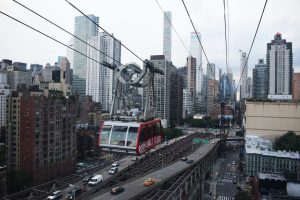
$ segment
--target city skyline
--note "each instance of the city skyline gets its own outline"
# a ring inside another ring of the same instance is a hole
[[[162,53],[163,15],[154,1],[144,2],[135,1],[130,4],[123,2],[112,1],[94,2],[85,5],[79,1],[73,0],[72,3],[80,8],[84,13],[99,16],[101,26],[112,33],[140,57],[146,60],[150,55]],[[9,19],[3,15],[0,15],[0,25],[7,28],[0,33],[0,42],[2,46],[0,50],[0,55],[5,58],[30,64],[34,63],[45,64],[54,60],[61,55],[66,55],[66,48],[48,39]],[[294,62],[294,72],[300,72],[300,33],[296,32],[300,20],[296,16],[300,3],[295,0],[288,0],[283,10],[281,1],[269,1],[248,62],[248,68],[250,74],[258,59],[266,56],[266,45],[276,32],[282,33],[288,41],[293,42]],[[201,40],[209,60],[225,71],[225,51],[223,9],[222,2],[213,1],[207,2],[200,2],[192,1],[186,3],[196,27],[201,34]],[[239,78],[239,49],[248,52],[263,6],[264,1],[247,2],[229,1],[229,22],[230,29],[229,48],[229,67],[232,67],[235,79]],[[63,1],[54,1],[55,7],[52,3],[34,1],[19,1],[70,31],[74,33],[74,17],[81,15]],[[12,1],[5,0],[0,3],[1,10],[53,36],[66,44],[71,37],[40,19],[19,6]],[[182,5],[179,1],[175,3],[168,0],[160,2],[164,10],[172,12],[173,24],[186,45],[190,47],[190,34],[193,30]],[[172,61],[177,68],[184,66],[188,53],[175,35],[172,40]],[[128,52],[122,49],[122,63],[135,62],[141,65],[140,61]],[[207,62],[203,58],[203,67]],[[58,7],[60,12],[56,11]],[[118,3],[118,7],[114,6]]]

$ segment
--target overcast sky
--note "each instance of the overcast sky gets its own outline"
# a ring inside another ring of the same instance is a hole
[[[150,55],[157,54],[162,54],[163,22],[163,14],[154,0],[69,0],[87,14],[93,14],[99,17],[99,23],[143,59],[149,59]],[[56,62],[58,56],[66,56],[66,48],[10,19],[0,13],[0,59],[10,59],[30,64],[35,63],[43,64]],[[299,15],[300,5],[300,0],[269,0],[261,25],[248,62],[249,66],[248,74],[252,74],[251,72],[258,59],[266,57],[266,44],[272,40],[276,32],[282,33],[283,38],[293,43],[294,63],[294,72],[300,72],[300,19]],[[223,9],[223,0],[185,0],[186,5],[197,28],[201,33],[202,43],[209,60],[224,71],[226,69]],[[232,67],[235,77],[239,77],[239,49],[248,52],[265,2],[264,0],[228,0],[229,6],[229,67]],[[18,0],[22,3],[63,27],[71,32],[74,32],[74,17],[81,15],[63,0]],[[17,18],[31,25],[65,43],[69,41],[71,37],[18,5],[11,0],[0,0],[0,10]],[[173,16],[173,25],[187,46],[190,47],[190,33],[193,29],[182,4],[181,0],[158,0],[165,11],[171,11]],[[188,53],[173,31],[172,46],[172,61],[176,67],[184,67]],[[143,64],[123,48],[122,53],[122,63],[134,62]],[[206,61],[203,55],[203,67],[206,72]]]

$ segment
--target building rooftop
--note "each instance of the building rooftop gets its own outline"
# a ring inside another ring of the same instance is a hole
[[[300,192],[299,187],[300,189],[300,183],[298,182],[288,182],[287,185],[287,194],[290,196],[296,197],[300,197]]]
[[[258,148],[262,149],[272,150],[272,144],[271,140],[265,139],[258,136],[252,135],[247,135],[245,139],[246,141],[246,147],[247,145],[252,147],[253,148],[260,147]]]
[[[287,181],[285,177],[281,175],[277,174],[265,173],[258,173],[258,179],[264,180],[268,179],[269,180],[273,180],[277,181],[278,180],[283,181]]]
[[[273,151],[272,148],[272,142],[269,140],[256,136],[251,135],[247,135],[245,139],[246,140],[246,144],[245,146],[247,155],[248,154],[258,154],[266,156],[270,156],[277,157],[286,158],[299,159],[300,161],[300,156],[299,152],[281,151]]]

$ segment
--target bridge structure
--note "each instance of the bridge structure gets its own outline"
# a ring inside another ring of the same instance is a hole
[[[95,193],[89,196],[85,196],[80,198],[97,200],[112,199],[140,199],[202,199],[203,195],[205,181],[210,175],[217,157],[220,140],[218,139],[211,139],[208,144],[203,144],[195,151],[188,155],[188,160],[193,160],[193,163],[189,164],[179,159],[172,163],[164,166],[163,159],[169,159],[166,155],[161,154],[161,167],[155,171],[151,170],[150,172],[142,174],[139,176],[117,184],[115,186],[121,186],[125,188],[126,191],[116,196],[111,194],[109,188],[104,189],[99,193]],[[147,178],[152,178],[156,183],[149,187],[145,187],[143,184]]]
[[[210,148],[206,150],[199,150],[205,152],[200,156],[195,164],[181,172],[175,174],[170,178],[166,180],[163,184],[157,185],[157,187],[149,191],[134,198],[135,200],[142,199],[157,199],[161,200],[166,199],[170,200],[193,199],[203,199],[205,180],[211,175],[212,171],[217,155],[217,150],[219,147],[219,143]]]
[[[245,138],[240,136],[228,136],[226,139],[226,141],[236,141],[240,142],[245,140]]]
[[[86,172],[78,174],[73,177],[67,177],[63,179],[48,183],[46,185],[35,187],[12,196],[8,197],[4,199],[38,199],[44,199],[54,191],[58,189],[62,191],[65,196],[70,189],[69,185],[82,187],[82,193],[75,200],[100,199],[179,199],[201,199],[203,195],[204,185],[205,179],[210,175],[217,157],[220,144],[220,140],[209,133],[205,133],[195,132],[195,133],[183,136],[172,141],[168,145],[162,144],[160,148],[155,149],[147,154],[139,157],[138,161],[132,161],[132,156],[119,157],[120,164],[119,172],[113,175],[109,175],[108,172],[112,163],[108,163],[103,166],[98,166],[94,169],[88,169],[89,173],[94,174],[103,174],[103,182],[93,187],[83,184],[82,179]],[[117,186],[125,187],[125,191],[117,196],[110,194],[111,188]],[[147,188],[143,184],[147,178],[153,178],[157,183]],[[190,164],[181,160],[182,156],[187,158],[194,161]],[[195,143],[195,139],[205,141],[205,143]]]

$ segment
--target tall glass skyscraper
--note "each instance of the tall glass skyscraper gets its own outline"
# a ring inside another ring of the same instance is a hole
[[[258,99],[267,99],[267,94],[268,96],[267,89],[268,89],[267,84],[268,80],[266,64],[264,63],[264,59],[259,59],[258,62],[258,64],[256,64],[254,69],[253,70],[253,85],[252,90],[253,98]]]
[[[81,99],[85,96],[86,92],[86,72],[87,58],[84,56],[76,52],[74,52],[73,57],[73,90],[78,92],[80,96],[80,100]],[[82,39],[82,40],[87,42],[88,40],[91,36],[95,36],[98,32],[98,27],[88,19],[84,16],[77,16],[79,17],[75,17],[75,26],[74,35]],[[87,45],[84,43],[75,38],[74,39],[74,49],[84,54],[88,53],[87,52]],[[88,15],[88,17],[98,24],[99,24],[99,17],[97,17],[93,15]]]
[[[247,53],[245,52],[241,52],[240,57],[240,72],[241,76],[240,87],[240,99],[246,98],[249,97],[247,91],[247,86],[248,70],[248,64],[246,63],[247,57]]]
[[[171,57],[172,39],[172,13],[170,11],[166,11],[165,13],[164,11],[164,21],[163,44],[163,55],[164,55],[166,60],[169,61],[171,61]]]
[[[199,42],[197,36],[198,35],[200,40],[201,40],[201,36],[200,32],[191,32],[191,37],[190,52],[193,57],[196,58],[196,92],[197,94],[201,92],[202,85],[203,79],[202,59],[202,50]]]

